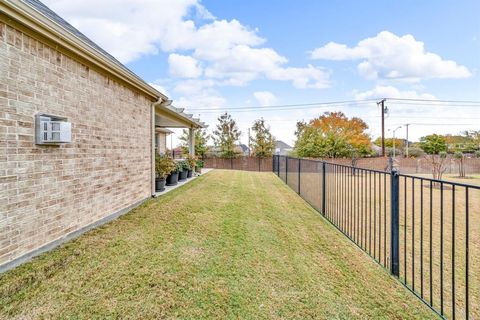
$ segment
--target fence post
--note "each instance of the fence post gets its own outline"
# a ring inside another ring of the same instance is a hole
[[[288,184],[288,156],[286,156],[285,161],[285,183]]]
[[[398,170],[394,169],[391,172],[391,245],[390,254],[391,268],[391,272],[394,276],[399,277],[399,190],[400,188],[399,183],[400,182]]]
[[[278,176],[280,176],[280,162],[281,156],[279,155],[277,155],[277,166]]]
[[[301,190],[300,188],[301,174],[301,160],[302,159],[298,158],[298,186],[297,191],[299,195]]]
[[[325,215],[326,205],[326,163],[324,162],[322,162],[322,214]]]

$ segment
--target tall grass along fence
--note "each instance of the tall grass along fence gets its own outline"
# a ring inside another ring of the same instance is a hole
[[[272,172],[272,157],[265,158],[249,157],[244,157],[229,159],[213,157],[214,158],[204,158],[205,168],[226,169],[240,170],[253,171],[265,171]]]
[[[380,170],[367,169],[317,160],[301,159],[275,155],[272,162],[273,171],[289,186],[308,202],[346,236],[368,254],[379,264],[386,268],[410,290],[434,311],[444,318],[459,319],[480,319],[480,187],[476,186],[403,174],[396,171],[388,172]]]

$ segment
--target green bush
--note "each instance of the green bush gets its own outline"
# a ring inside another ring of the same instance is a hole
[[[178,162],[182,168],[181,172],[182,171],[186,171],[191,170],[191,167],[188,161],[186,160],[182,160]]]
[[[184,168],[183,170],[183,166],[182,161],[176,161],[175,166],[175,170],[173,171],[178,173],[183,172]]]
[[[196,167],[200,168],[204,168],[204,161],[202,160],[197,160],[196,163]]]
[[[157,177],[164,179],[172,172],[175,170],[176,165],[173,159],[165,155],[160,155],[156,152],[155,159],[155,169]]]

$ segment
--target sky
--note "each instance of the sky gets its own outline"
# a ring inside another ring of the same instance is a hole
[[[342,111],[348,116],[362,117],[369,126],[368,131],[374,139],[380,135],[380,111],[374,99],[386,98],[480,101],[480,0],[369,1],[265,0],[260,1],[234,0],[225,1],[217,0],[43,0],[47,5],[153,86],[173,100],[175,106],[184,108],[207,123],[211,132],[220,113],[229,108],[236,108],[231,112],[242,132],[241,142],[246,142],[248,129],[255,119],[264,118],[277,139],[293,144],[296,121],[309,120],[328,111]],[[409,122],[409,138],[414,141],[429,133],[458,133],[463,130],[480,129],[480,107],[456,103],[439,106],[434,103],[404,104],[387,100],[386,136],[392,136],[395,127],[397,137],[405,137],[405,124]],[[313,106],[283,110],[264,108],[268,106],[324,103],[331,101],[358,101],[334,106]],[[173,143],[177,142],[178,130]]]

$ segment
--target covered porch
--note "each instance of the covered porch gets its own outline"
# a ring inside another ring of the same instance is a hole
[[[152,111],[153,115],[152,132],[153,136],[152,143],[152,195],[155,195],[155,153],[163,154],[167,154],[168,150],[167,145],[167,137],[171,136],[173,133],[172,129],[179,128],[188,129],[188,153],[193,156],[195,155],[195,130],[207,127],[199,118],[196,118],[191,114],[184,113],[184,109],[174,107],[171,100],[166,100],[161,103],[155,104]]]

